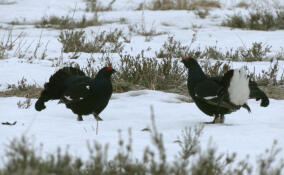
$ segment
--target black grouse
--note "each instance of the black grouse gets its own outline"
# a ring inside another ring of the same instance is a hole
[[[269,103],[269,101],[265,94],[258,88],[256,83],[249,80],[243,69],[228,70],[223,77],[209,77],[205,75],[197,61],[188,57],[181,60],[188,69],[188,87],[189,93],[195,103],[201,111],[210,116],[214,117],[213,123],[224,123],[224,114],[229,114],[243,107],[250,112],[250,108],[246,103],[249,97],[258,99],[262,99],[262,106],[267,106]]]
[[[107,105],[112,94],[112,90],[111,75],[116,71],[111,67],[104,67],[99,71],[94,79],[87,76],[80,70],[75,68],[70,67],[66,67],[59,70],[53,75],[50,77],[49,82],[44,85],[44,89],[35,105],[36,110],[39,111],[43,110],[45,107],[44,103],[50,100],[56,99],[60,99],[61,102],[65,103],[66,107],[72,110],[76,114],[78,115],[77,120],[82,122],[82,115],[93,114],[96,120],[103,120],[98,116],[104,109]]]
[[[84,80],[85,79],[89,79],[85,74],[85,73],[80,70],[76,68],[70,67],[65,67],[59,70],[49,78],[49,82],[45,83],[44,86],[44,90],[42,91],[40,96],[35,105],[35,110],[40,111],[46,108],[45,104],[44,103],[50,100],[53,100],[60,99],[62,95],[66,90],[69,87],[74,83],[80,82]]]
[[[249,85],[250,93],[249,98],[252,99],[261,100],[260,106],[265,107],[267,107],[269,104],[269,99],[265,93],[258,87],[257,83],[251,80],[249,80]],[[222,84],[222,79],[223,81],[224,76],[220,76],[216,77],[210,77],[210,79],[214,80],[216,83],[221,84]]]

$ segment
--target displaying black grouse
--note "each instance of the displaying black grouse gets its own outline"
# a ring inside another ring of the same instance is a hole
[[[66,90],[69,87],[73,84],[79,82],[86,80],[84,79],[89,79],[85,74],[85,73],[80,70],[76,68],[68,67],[64,67],[51,76],[48,82],[44,84],[44,90],[42,91],[40,96],[35,105],[35,110],[40,111],[46,108],[45,104],[44,103],[50,100],[54,100],[59,99],[63,96],[62,95]]]
[[[261,105],[263,107],[267,107],[269,104],[269,99],[265,93],[258,87],[257,83],[251,80],[249,80],[249,85],[250,93],[249,98],[252,99],[261,100],[260,106]],[[210,79],[214,80],[216,83],[221,84],[222,84],[222,79],[223,81],[224,76],[220,76],[216,77],[210,77]]]
[[[214,117],[213,123],[224,123],[224,114],[229,114],[243,107],[250,112],[250,108],[246,103],[249,97],[258,99],[262,99],[261,106],[267,106],[269,103],[269,101],[265,94],[258,88],[256,83],[249,80],[244,70],[240,69],[230,70],[221,77],[209,77],[205,75],[198,63],[195,59],[188,58],[184,58],[182,61],[188,69],[188,87],[189,93],[195,103],[201,111],[210,116]]]
[[[35,105],[36,110],[40,111],[44,109],[45,107],[44,103],[49,100],[58,99],[65,104],[67,108],[71,109],[74,113],[78,115],[77,121],[83,120],[81,115],[93,114],[96,120],[102,120],[99,116],[100,112],[106,107],[112,94],[112,90],[111,75],[116,71],[111,67],[105,67],[100,70],[94,79],[87,76],[80,70],[75,68],[70,67],[66,67],[59,70],[53,75],[50,78],[48,83],[46,83],[40,97]]]

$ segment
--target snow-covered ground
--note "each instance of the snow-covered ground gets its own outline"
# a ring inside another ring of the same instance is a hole
[[[118,137],[117,131],[121,128],[123,136],[127,137],[127,130],[131,127],[134,142],[133,147],[138,158],[146,144],[150,145],[149,133],[140,131],[150,124],[150,105],[153,105],[158,129],[163,133],[167,151],[170,156],[176,154],[178,146],[174,141],[181,134],[181,130],[189,126],[194,126],[212,120],[197,109],[194,103],[186,103],[179,100],[178,95],[156,91],[144,90],[113,95],[109,105],[101,115],[104,120],[99,126],[99,135],[94,134],[96,123],[92,116],[85,116],[83,122],[77,122],[75,115],[62,104],[58,105],[56,101],[48,102],[46,111],[40,112],[35,111],[33,106],[29,109],[18,109],[17,102],[25,99],[16,97],[0,98],[0,122],[17,122],[16,126],[8,126],[0,125],[0,156],[4,151],[5,145],[16,136],[24,135],[34,137],[36,142],[44,144],[44,151],[49,152],[54,151],[58,146],[62,147],[69,146],[73,154],[84,157],[87,153],[86,142],[95,140],[101,143],[111,143],[110,152],[116,152],[116,145]],[[168,35],[173,36],[184,44],[189,44],[197,25],[197,41],[193,43],[192,48],[211,46],[216,46],[223,50],[245,46],[250,47],[252,42],[262,42],[272,46],[272,54],[283,50],[284,42],[284,30],[268,31],[260,31],[232,29],[219,25],[227,15],[244,9],[232,8],[238,1],[234,0],[228,1],[222,0],[224,8],[211,10],[209,16],[204,19],[200,19],[191,11],[143,11],[147,30],[153,27],[158,31],[169,33],[155,37],[149,42],[145,42],[144,36],[133,36],[130,43],[125,43],[125,51],[135,55],[143,49],[152,48],[146,53],[153,56],[167,39]],[[284,100],[271,100],[271,104],[266,108],[259,107],[259,102],[250,99],[249,104],[252,110],[250,115],[244,109],[227,116],[225,124],[221,125],[206,125],[201,140],[201,144],[206,147],[210,137],[222,152],[236,152],[242,157],[248,154],[253,157],[271,146],[274,139],[278,139],[278,146],[284,149]],[[47,59],[43,60],[35,57],[32,61],[27,58],[18,58],[14,50],[8,52],[7,59],[0,60],[0,89],[5,90],[8,84],[15,84],[24,77],[31,83],[35,83],[42,86],[59,67],[53,67],[53,60],[61,56],[61,45],[57,39],[61,30],[36,28],[32,25],[13,26],[13,36],[15,37],[22,31],[25,35],[26,46],[32,43],[26,57],[34,54],[34,49],[41,35],[41,46],[39,53],[43,51],[46,44],[49,43],[47,47]],[[73,18],[79,18],[84,14],[89,18],[93,14],[85,12],[85,4],[83,0],[16,0],[10,5],[0,5],[0,39],[7,34],[7,28],[12,27],[6,23],[13,21],[25,22],[30,24],[39,20],[45,16],[72,16],[74,9],[78,9]],[[85,30],[101,31],[119,28],[127,31],[129,24],[141,24],[142,18],[142,11],[134,11],[143,0],[117,0],[114,5],[114,11],[100,13],[100,19],[111,20],[126,18],[128,24],[112,23],[101,26],[89,27]],[[233,67],[248,66],[251,71],[255,70],[258,73],[269,68],[270,62],[258,62],[248,63],[239,62],[232,63]],[[72,60],[82,65],[86,64],[86,58],[90,58],[90,54],[82,54],[77,60]],[[283,72],[284,61],[280,61],[279,75]],[[64,61],[68,61],[68,54],[63,54]],[[119,55],[113,54],[111,59],[116,59]],[[264,4],[270,1],[258,0]],[[94,54],[95,59],[100,55]]]
[[[169,154],[169,160],[172,160],[179,147],[174,141],[181,135],[181,131],[187,127],[191,127],[211,121],[213,118],[206,116],[192,103],[187,103],[180,100],[180,95],[155,91],[144,90],[142,91],[134,91],[118,94],[114,94],[108,106],[100,115],[105,120],[99,123],[99,134],[96,136],[96,123],[92,115],[83,117],[84,121],[80,122],[76,121],[77,116],[75,115],[62,104],[57,104],[57,101],[47,102],[47,109],[41,112],[37,112],[34,108],[26,109],[18,109],[17,102],[24,99],[14,97],[8,98],[1,98],[0,103],[1,121],[17,122],[16,126],[0,126],[1,137],[0,140],[1,148],[5,148],[3,144],[15,137],[19,137],[23,135],[32,137],[37,143],[44,143],[44,151],[55,151],[58,145],[64,148],[68,145],[71,153],[80,156],[84,157],[88,155],[88,151],[86,145],[87,141],[96,141],[110,144],[110,153],[115,153],[117,149],[118,130],[121,130],[126,141],[128,134],[128,129],[131,128],[133,139],[133,146],[135,154],[138,158],[142,158],[141,155],[145,147],[152,144],[148,132],[140,131],[151,125],[150,114],[150,105],[153,105],[157,128],[163,135],[167,151]],[[246,110],[242,109],[237,112],[227,115],[225,124],[207,125],[205,127],[201,139],[202,146],[206,147],[211,138],[221,152],[237,152],[241,158],[248,154],[253,158],[257,155],[264,152],[265,148],[270,148],[274,140],[278,140],[279,147],[283,147],[284,143],[284,123],[282,122],[284,111],[284,100],[271,100],[271,105],[267,108],[260,107],[258,102],[250,99],[249,104],[253,112],[249,114]],[[0,154],[5,150],[1,149]],[[35,100],[31,101],[34,105]]]

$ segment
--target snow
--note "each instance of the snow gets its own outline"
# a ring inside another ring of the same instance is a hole
[[[196,107],[194,103],[187,103],[179,100],[180,95],[156,91],[146,90],[134,91],[118,94],[114,94],[108,106],[100,115],[104,119],[99,124],[99,135],[95,134],[96,122],[92,115],[87,116],[83,116],[84,121],[80,122],[76,120],[76,115],[66,108],[64,104],[58,104],[58,101],[51,101],[46,104],[47,108],[41,112],[38,112],[32,107],[28,109],[18,109],[17,102],[25,99],[14,97],[0,99],[0,105],[1,121],[17,122],[16,126],[6,126],[2,125],[0,128],[1,135],[0,142],[0,154],[3,154],[4,148],[8,141],[15,137],[19,137],[23,135],[34,139],[37,144],[44,143],[44,152],[55,151],[58,146],[65,148],[68,146],[70,152],[75,155],[85,158],[88,156],[87,141],[97,141],[103,144],[110,143],[110,153],[115,153],[117,149],[118,130],[121,130],[123,138],[127,138],[128,129],[131,128],[133,139],[134,156],[140,158],[145,146],[151,145],[149,133],[140,131],[150,125],[150,106],[152,105],[154,109],[156,124],[158,129],[163,135],[167,151],[169,155],[169,160],[172,160],[177,152],[178,146],[174,141],[181,135],[181,131],[187,127],[193,127],[204,123],[213,120],[213,118],[205,115]],[[260,107],[260,103],[250,99],[248,103],[252,110],[250,114],[243,109],[226,116],[225,124],[205,125],[201,140],[202,146],[207,147],[210,138],[218,148],[220,152],[237,152],[241,159],[248,154],[252,157],[261,153],[267,148],[271,146],[275,138],[281,148],[284,144],[284,123],[282,122],[284,110],[284,100],[271,100],[271,104],[266,108]],[[35,100],[31,100],[34,106]]]
[[[149,133],[140,131],[150,125],[150,106],[153,105],[158,129],[163,133],[167,151],[169,155],[168,159],[173,159],[179,146],[174,142],[184,128],[198,125],[214,119],[204,115],[193,103],[186,103],[180,100],[180,95],[156,91],[143,90],[118,94],[114,94],[108,106],[100,115],[105,120],[99,123],[99,135],[95,133],[96,122],[93,116],[84,116],[82,122],[78,122],[75,115],[62,104],[57,105],[58,101],[47,102],[47,108],[41,112],[34,111],[34,104],[36,99],[32,99],[32,107],[28,109],[21,109],[17,108],[17,101],[26,99],[16,97],[0,98],[0,122],[18,122],[15,126],[0,125],[0,155],[3,155],[5,146],[11,139],[23,135],[33,138],[36,143],[44,143],[44,152],[54,152],[58,146],[65,148],[69,144],[69,149],[72,154],[83,157],[88,155],[86,144],[88,140],[111,144],[109,153],[115,153],[117,149],[118,130],[122,131],[123,138],[127,138],[128,129],[132,128],[133,146],[136,156],[140,157],[145,146],[150,144]],[[250,47],[253,42],[262,42],[271,46],[272,55],[283,50],[284,30],[266,31],[241,30],[220,26],[221,22],[230,14],[237,12],[242,12],[246,10],[232,8],[241,0],[220,0],[224,8],[211,10],[209,16],[204,19],[197,17],[193,11],[177,11],[173,10],[167,11],[134,11],[144,0],[117,0],[114,4],[114,11],[99,13],[99,20],[118,20],[126,17],[127,24],[112,23],[100,26],[88,27],[86,31],[109,31],[116,28],[121,28],[128,35],[128,25],[141,25],[144,18],[147,31],[154,27],[159,32],[166,32],[166,34],[156,36],[149,42],[145,42],[145,37],[133,35],[130,43],[125,43],[125,52],[135,55],[144,49],[151,48],[144,54],[148,56],[155,56],[155,51],[158,51],[169,36],[173,36],[177,40],[181,41],[183,45],[189,45],[192,39],[192,35],[196,32],[197,38],[190,48],[205,48],[209,46],[216,46],[223,51],[240,47]],[[87,58],[93,57],[96,61],[94,67],[102,65],[100,59],[103,54],[97,53],[93,54],[81,53],[78,59],[74,60],[67,59],[73,53],[61,53],[62,46],[57,38],[61,30],[36,28],[31,24],[45,17],[55,15],[60,17],[68,15],[78,19],[85,15],[88,19],[94,15],[89,12],[85,12],[85,2],[81,0],[16,0],[10,5],[0,5],[0,40],[8,33],[7,29],[12,27],[8,23],[12,21],[18,21],[26,24],[13,27],[12,35],[16,38],[21,32],[25,33],[22,41],[27,43],[24,48],[31,44],[30,48],[22,51],[27,55],[23,58],[19,58],[15,48],[8,52],[7,59],[0,59],[0,90],[6,90],[9,84],[17,84],[24,76],[29,84],[36,84],[41,87],[54,72],[65,65],[61,63],[75,62],[84,67],[87,63]],[[259,102],[250,99],[248,104],[253,111],[250,115],[244,108],[227,116],[224,124],[206,125],[200,142],[205,148],[211,138],[221,152],[237,152],[241,158],[248,154],[252,157],[261,153],[272,144],[273,140],[278,140],[278,146],[284,149],[284,100],[278,100],[270,99],[270,105],[266,108],[260,107]],[[239,68],[245,65],[252,72],[259,74],[270,68],[271,62],[231,62],[233,68]],[[274,8],[276,1],[260,0],[253,2],[267,8]],[[42,61],[39,56],[44,50],[47,43],[47,58]],[[284,70],[284,61],[279,61],[279,79]],[[114,62],[120,58],[117,54],[108,54]],[[33,53],[38,42],[41,46],[35,57]],[[151,0],[145,0],[146,4],[150,4]],[[284,2],[279,0],[279,8]],[[111,1],[103,1],[104,6]],[[21,41],[17,40],[16,46]],[[213,64],[216,60],[210,60]]]

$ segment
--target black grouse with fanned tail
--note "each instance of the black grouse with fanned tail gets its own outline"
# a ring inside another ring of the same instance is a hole
[[[44,103],[45,102],[52,99],[60,99],[61,102],[65,103],[66,107],[72,110],[76,114],[78,115],[78,120],[81,121],[83,115],[93,114],[97,121],[102,119],[98,116],[104,109],[107,105],[112,94],[112,90],[111,75],[116,71],[111,67],[105,67],[100,70],[94,79],[87,77],[81,70],[74,68],[66,67],[56,72],[50,79],[49,82],[45,84],[45,88],[42,92],[40,97],[36,103],[35,108],[39,111],[45,108]]]
[[[260,89],[255,81],[249,80],[249,85],[250,93],[249,98],[252,99],[261,100],[260,106],[265,107],[267,107],[268,106],[270,102],[269,103],[269,99],[265,93]],[[225,76],[219,76],[217,77],[211,77],[209,78],[213,80],[217,83],[222,85],[222,81],[224,77]]]
[[[188,58],[184,58],[182,61],[188,69],[188,87],[189,93],[192,98],[199,109],[206,114],[214,117],[213,123],[224,123],[224,114],[229,114],[243,107],[250,112],[250,109],[246,102],[248,100],[250,92],[249,84],[249,80],[245,73],[245,71],[241,69],[230,70],[217,82],[212,78],[205,75],[197,61],[194,59]]]
[[[60,99],[63,94],[69,86],[70,87],[72,84],[77,83],[83,81],[86,79],[90,79],[85,75],[86,74],[79,69],[71,67],[65,67],[59,70],[50,77],[49,82],[45,83],[44,86],[44,90],[42,91],[40,96],[35,105],[35,110],[40,111],[46,108],[45,103],[46,102],[50,100],[55,100]]]

